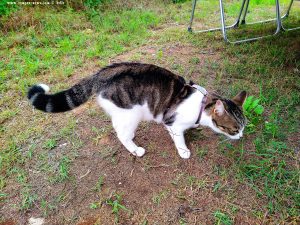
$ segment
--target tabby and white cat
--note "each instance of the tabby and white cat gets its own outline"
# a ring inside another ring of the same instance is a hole
[[[144,155],[145,149],[136,145],[133,141],[135,135],[135,131],[140,121],[148,121],[153,120],[159,123],[163,123],[170,134],[181,157],[186,159],[190,157],[190,150],[187,148],[184,137],[184,131],[189,128],[197,127],[199,125],[208,126],[216,132],[221,133],[232,139],[238,139],[242,137],[245,124],[245,118],[242,112],[242,105],[246,97],[246,93],[244,90],[231,100],[212,94],[205,96],[203,92],[199,91],[193,83],[187,84],[184,79],[163,68],[154,65],[137,63],[117,63],[102,69],[95,74],[81,81],[69,89],[55,94],[47,94],[49,90],[48,86],[43,84],[35,85],[30,88],[28,92],[28,98],[34,107],[40,110],[51,113],[65,112],[71,110],[87,101],[94,94],[96,94],[98,102],[102,107],[111,117],[113,126],[120,141],[130,153],[140,157]]]

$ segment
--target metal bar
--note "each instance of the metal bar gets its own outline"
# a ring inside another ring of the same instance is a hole
[[[219,0],[220,11],[221,21],[221,25],[223,37],[225,41],[225,42],[229,42],[229,41],[227,37],[225,22],[224,12],[223,1],[221,0]]]
[[[241,16],[244,9],[245,4],[246,0],[243,0],[241,8],[237,19],[234,27],[238,27],[239,25]]]
[[[282,18],[288,17],[289,15],[289,13],[290,11],[294,0],[291,0],[291,1],[288,8],[286,13]]]
[[[275,31],[274,35],[278,34],[282,29],[283,31],[282,26],[280,12],[280,7],[279,0],[276,0],[276,14],[277,26],[276,33]]]
[[[293,3],[294,1],[295,0],[291,0],[291,1],[287,10],[286,14],[282,17],[281,18],[283,19],[288,17]],[[285,31],[290,31],[300,29],[300,27],[290,28],[286,28],[282,25],[284,24],[281,24],[281,28]]]
[[[196,6],[196,1],[198,0],[193,0],[192,11],[189,25],[188,30],[190,32],[192,32],[192,25],[194,17],[195,8]]]
[[[243,17],[241,23],[241,24],[245,24],[246,22],[245,23],[246,16],[248,11],[249,3],[250,0],[247,0],[246,7],[244,11]]]
[[[255,22],[247,23],[249,25],[261,23],[265,23],[274,21],[277,19],[275,18],[273,19],[271,19],[263,20]],[[242,21],[241,22],[242,25],[246,24],[246,13],[248,10],[249,0],[247,0],[246,9],[244,12]],[[285,15],[280,18],[283,19],[289,16],[289,13],[292,6],[292,4],[294,0],[291,0],[291,1]],[[296,28],[291,28],[294,29]],[[297,27],[296,29],[298,29]]]
[[[223,0],[219,0],[220,8],[221,22],[223,37],[226,43],[227,42],[232,44],[236,44],[246,42],[253,41],[267,37],[273,36],[278,34],[282,29],[280,13],[280,9],[279,0],[275,0],[276,4],[276,18],[277,26],[276,30],[274,34],[261,36],[253,38],[248,38],[241,40],[234,41],[230,41],[227,37],[225,22],[224,11]]]
[[[279,0],[275,0],[276,6],[276,18],[252,23],[247,23],[248,24],[252,24],[263,23],[267,22],[276,21],[276,30],[273,34],[256,37],[252,38],[248,38],[241,40],[234,41],[230,41],[227,36],[227,29],[238,27],[240,23],[240,19],[243,13],[243,17],[241,23],[242,24],[246,24],[246,18],[250,0],[243,0],[239,14],[234,24],[230,25],[231,26],[226,26],[224,10],[223,0],[219,0],[220,13],[221,27],[219,28],[214,28],[203,30],[193,31],[192,28],[192,23],[194,18],[194,14],[197,0],[193,0],[193,5],[191,17],[190,22],[188,29],[188,31],[196,33],[208,32],[213,31],[221,30],[225,42],[234,44],[239,43],[247,42],[249,41],[253,41],[267,37],[270,37],[276,35],[282,31],[286,31],[300,29],[300,27],[293,28],[287,29],[283,27],[282,23],[282,19],[288,17],[294,0],[291,0],[291,1],[287,10],[286,14],[282,17],[281,18],[280,11],[280,7]]]
[[[209,32],[214,31],[221,30],[221,28],[212,28],[203,30],[199,30],[193,31],[192,26],[196,4],[196,1],[198,0],[193,0],[192,11],[190,21],[188,28],[189,33],[190,32],[197,33]],[[248,0],[243,0],[239,14],[236,20],[233,24],[226,27],[228,29],[234,28],[238,27],[240,22],[240,18],[242,14],[244,8],[245,2]]]

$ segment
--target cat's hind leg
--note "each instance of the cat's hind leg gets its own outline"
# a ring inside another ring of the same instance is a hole
[[[100,94],[97,98],[99,103],[106,112],[110,115],[112,120],[112,124],[116,132],[119,139],[128,151],[135,155],[140,157],[144,155],[145,151],[142,147],[137,146],[133,141],[135,135],[135,131],[138,125],[142,118],[142,113],[139,107],[133,107],[133,109],[124,109],[117,106],[109,100],[104,98]]]
[[[129,152],[136,156],[140,157],[144,155],[145,153],[145,149],[136,145],[133,141],[133,139],[135,135],[135,131],[140,121],[136,118],[134,116],[130,115],[126,114],[128,115],[120,115],[116,118],[113,117],[112,120],[113,126],[116,132],[118,137],[121,142]]]

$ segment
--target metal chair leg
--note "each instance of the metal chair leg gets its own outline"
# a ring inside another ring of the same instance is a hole
[[[291,1],[287,10],[286,14],[280,18],[284,19],[288,17],[293,3],[294,1],[295,0],[291,0]],[[291,28],[286,28],[282,25],[284,24],[281,24],[281,28],[285,31],[288,31],[300,29],[300,25],[299,27]]]
[[[272,19],[264,20],[259,21],[250,23],[246,23],[246,17],[249,5],[249,0],[247,0],[246,4],[246,8],[245,8],[241,22],[241,25],[247,24],[250,25],[254,24],[263,23],[271,22],[276,20],[276,18]],[[289,13],[290,11],[294,0],[291,0],[291,1],[287,10],[284,16],[281,17],[281,19],[283,19],[289,16]],[[296,28],[292,28],[290,29],[294,29]],[[284,27],[283,30],[285,30]],[[296,29],[298,29],[297,27]]]
[[[251,0],[247,0],[245,9],[243,14],[243,18],[242,19],[241,24],[245,24],[246,23],[245,18],[246,20],[247,11],[248,13],[249,1]]]
[[[192,25],[194,17],[195,8],[196,6],[196,1],[198,0],[193,0],[192,11],[189,25],[188,30],[190,32],[192,32]]]
[[[188,28],[189,33],[190,32],[197,33],[208,32],[215,31],[223,29],[221,28],[214,28],[202,30],[195,30],[195,32],[192,28],[192,25],[194,17],[195,7],[196,9],[196,4],[197,0],[193,0],[192,9],[192,11],[190,21]],[[244,8],[245,2],[248,0],[243,0],[242,3],[240,11],[236,20],[233,24],[226,27],[228,29],[234,28],[238,27],[240,23],[240,19]]]
[[[220,13],[221,21],[221,28],[214,28],[210,29],[193,31],[192,29],[192,25],[194,17],[194,14],[196,6],[196,1],[198,0],[193,0],[193,5],[191,17],[190,22],[188,29],[189,32],[199,33],[206,32],[221,30],[225,41],[226,42],[234,44],[237,43],[241,43],[261,39],[266,37],[270,37],[276,35],[281,31],[286,31],[300,29],[300,27],[293,28],[289,28],[289,29],[283,27],[282,23],[282,19],[288,17],[294,0],[291,0],[289,6],[285,15],[281,17],[280,12],[280,7],[279,0],[275,0],[276,6],[276,18],[252,23],[247,23],[248,24],[252,24],[263,23],[267,22],[276,21],[277,27],[276,25],[276,30],[273,34],[261,36],[253,38],[248,38],[241,40],[234,41],[230,41],[227,37],[227,29],[229,29],[237,27],[241,24],[246,24],[246,18],[250,0],[243,0],[239,14],[236,20],[233,25],[227,26],[226,27],[223,0],[219,0]],[[241,23],[240,22],[241,17],[242,15],[242,18]]]
[[[278,34],[281,30],[282,29],[280,13],[280,9],[279,0],[275,0],[276,4],[276,17],[277,27],[275,33],[271,35],[266,35],[257,37],[234,41],[230,41],[227,37],[225,22],[224,11],[223,0],[219,0],[220,8],[221,23],[222,29],[223,37],[225,41],[226,42],[234,44],[246,42],[251,41],[253,41],[267,37],[273,36]],[[247,4],[246,7],[247,9]]]
[[[286,13],[282,18],[282,19],[289,16],[290,11],[293,3],[294,1],[295,0],[291,0],[291,1],[288,8]]]

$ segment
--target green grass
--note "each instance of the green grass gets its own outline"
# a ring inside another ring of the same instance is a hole
[[[111,197],[106,200],[106,204],[112,207],[111,212],[114,214],[115,218],[115,219],[116,224],[119,220],[119,215],[121,211],[129,211],[122,203],[122,197],[121,195],[117,193],[113,193]]]
[[[219,211],[214,212],[215,221],[215,225],[232,225],[233,223],[232,219],[226,214],[218,210]]]
[[[70,10],[55,12],[50,9],[44,12],[42,9],[36,9],[31,16],[35,18],[37,29],[20,29],[21,33],[9,32],[6,38],[1,38],[1,49],[0,54],[4,56],[2,63],[2,69],[0,75],[1,83],[0,90],[2,93],[17,84],[18,89],[24,93],[29,85],[37,80],[35,78],[39,75],[50,72],[56,78],[63,79],[71,75],[77,67],[87,60],[98,59],[105,60],[109,56],[115,55],[127,49],[143,42],[148,35],[146,29],[157,24],[159,20],[152,11],[126,10],[119,13],[105,12],[103,14],[95,16],[90,20],[87,19],[84,13],[74,13]],[[66,22],[71,20],[72,23]],[[68,24],[66,28],[64,24]]]
[[[169,190],[163,190],[158,193],[153,195],[152,200],[153,203],[157,205],[158,205],[169,196],[170,192]]]
[[[94,188],[93,189],[94,191],[99,192],[101,191],[102,187],[104,184],[104,176],[100,176],[98,179],[98,180]]]
[[[250,152],[245,151],[243,143],[238,146],[225,147],[228,151],[238,153],[232,156],[236,163],[232,168],[237,177],[239,177],[256,192],[258,197],[266,199],[267,205],[263,207],[271,214],[281,213],[281,219],[298,216],[299,212],[299,170],[294,160],[296,157],[295,147],[288,141],[288,137],[295,135],[295,132],[299,131],[299,113],[293,110],[299,102],[300,95],[296,88],[289,88],[293,83],[297,83],[296,78],[291,72],[282,72],[286,69],[285,65],[294,65],[294,69],[300,66],[294,61],[295,53],[288,48],[284,48],[287,39],[283,37],[282,40],[273,40],[273,45],[270,45],[271,40],[265,40],[263,44],[259,43],[250,44],[246,44],[242,46],[229,46],[226,51],[223,57],[228,57],[233,55],[239,55],[235,59],[234,63],[224,65],[225,72],[238,79],[234,86],[242,86],[245,81],[253,83],[257,93],[256,100],[249,98],[250,102],[246,102],[246,112],[250,121],[245,132],[254,137],[255,150]],[[249,63],[245,63],[244,52],[247,52]],[[259,110],[255,114],[255,107],[259,106]],[[269,45],[269,48],[263,48],[264,45]],[[246,75],[251,73],[251,77]],[[290,33],[289,35],[298,35]],[[264,108],[265,112],[262,114]]]

